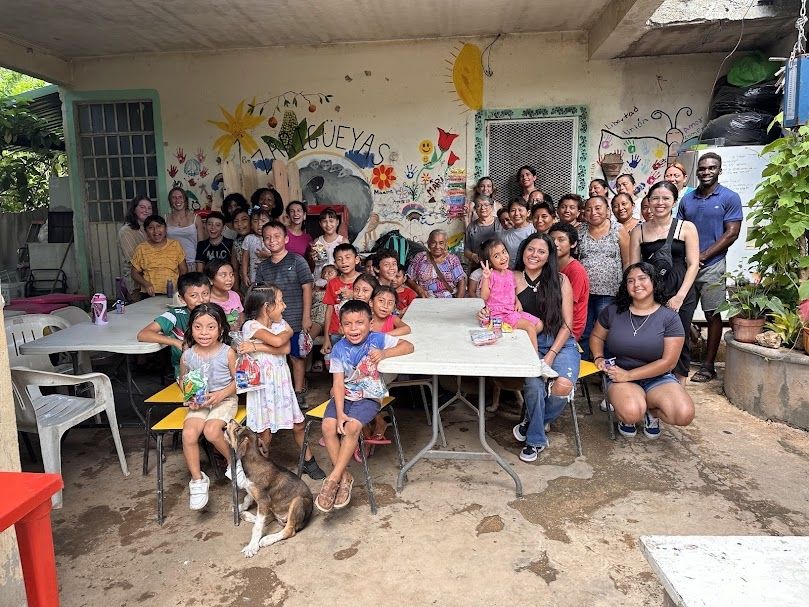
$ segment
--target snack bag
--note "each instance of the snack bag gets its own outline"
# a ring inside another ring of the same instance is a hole
[[[208,388],[208,375],[209,365],[206,363],[199,368],[190,371],[182,377],[181,386],[183,394],[183,399],[185,403],[192,402],[196,404],[202,404],[207,396]]]
[[[497,342],[499,338],[496,335],[494,331],[487,329],[474,329],[469,331],[472,342],[475,346],[480,346],[493,344]]]
[[[305,357],[312,351],[313,347],[313,340],[308,331],[301,331],[299,335],[299,340],[298,347],[301,358]]]
[[[248,354],[239,354],[237,358],[235,374],[236,390],[237,394],[253,391],[263,388],[260,367],[254,357]],[[230,334],[234,347],[238,349],[238,346],[245,341],[241,333],[233,330]]]

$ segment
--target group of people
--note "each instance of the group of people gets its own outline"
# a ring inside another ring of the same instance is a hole
[[[537,172],[523,166],[516,177],[524,193],[500,208],[492,179],[482,178],[475,188],[465,233],[463,259],[448,251],[446,231],[432,230],[425,251],[416,254],[405,268],[397,253],[385,249],[363,261],[355,247],[338,234],[341,216],[329,208],[318,217],[322,233],[315,239],[305,231],[306,204],[295,200],[284,207],[268,188],[253,195],[252,207],[238,193],[226,197],[222,213],[211,212],[203,226],[179,187],[170,191],[167,219],[153,213],[151,200],[133,199],[120,239],[122,254],[129,254],[133,288],[142,297],[165,293],[174,281],[183,306],[172,307],[139,332],[138,339],[170,345],[177,378],[196,368],[206,370],[209,389],[203,402],[193,402],[183,430],[184,453],[191,476],[190,504],[196,510],[207,504],[209,481],[199,465],[198,439],[202,434],[229,460],[222,428],[236,411],[235,363],[238,355],[250,355],[259,362],[264,388],[247,394],[247,423],[268,446],[273,432],[289,428],[302,445],[306,387],[305,364],[314,337],[323,334],[322,357],[312,368],[330,367],[334,385],[323,425],[324,443],[334,468],[327,476],[307,450],[303,471],[324,482],[315,505],[325,512],[348,505],[353,480],[346,466],[357,453],[359,432],[370,442],[387,443],[385,418],[378,413],[387,388],[375,366],[382,358],[412,352],[412,344],[400,338],[410,332],[404,317],[415,297],[481,297],[487,302],[479,318],[497,318],[527,332],[540,358],[559,374],[553,382],[525,378],[525,416],[512,432],[523,445],[519,459],[531,463],[548,445],[547,424],[558,417],[574,394],[582,352],[607,376],[606,406],[614,407],[622,436],[635,436],[638,423],[650,439],[660,435],[660,422],[686,426],[694,417],[694,404],[684,388],[690,365],[687,337],[698,297],[709,322],[708,356],[691,381],[710,381],[715,375],[713,364],[722,323],[715,311],[724,296],[724,254],[738,235],[742,217],[739,196],[718,183],[722,158],[707,153],[698,160],[698,189],[686,191],[687,171],[676,162],[666,170],[666,179],[648,188],[642,218],[636,217],[632,175],[619,176],[614,197],[601,179],[592,181],[588,199],[566,193],[556,204],[536,187]],[[232,330],[242,333],[237,351],[229,347]],[[242,469],[237,465],[237,482],[244,484]],[[179,229],[188,243],[175,238]]]

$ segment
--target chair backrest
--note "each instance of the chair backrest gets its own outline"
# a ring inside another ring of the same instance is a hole
[[[84,322],[89,322],[91,319],[89,314],[81,308],[74,306],[66,306],[66,307],[55,310],[50,314],[61,318],[67,322],[70,326]]]
[[[62,318],[48,314],[28,314],[5,319],[5,328],[10,366],[17,366],[46,371],[54,371],[55,369],[48,355],[40,354],[22,354],[19,350],[20,345],[43,337],[48,329],[48,335],[51,331],[64,329],[70,326],[68,322]]]
[[[28,388],[25,381],[20,375],[19,370],[11,368],[12,389],[15,408],[16,421],[18,430],[24,432],[37,433],[36,413],[29,393],[29,389],[34,391],[35,396],[41,394],[36,387]]]

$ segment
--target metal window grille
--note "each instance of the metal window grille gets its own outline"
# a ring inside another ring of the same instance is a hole
[[[77,103],[79,148],[81,173],[89,222],[123,222],[127,202],[137,194],[148,196],[155,204],[157,199],[157,164],[152,103],[148,100],[104,103]]]
[[[487,173],[492,179],[498,189],[497,199],[505,204],[522,193],[516,178],[520,166],[531,165],[538,171],[536,186],[542,191],[552,196],[556,202],[562,194],[576,191],[576,184],[578,116],[560,118],[488,120],[486,124],[487,152]]]

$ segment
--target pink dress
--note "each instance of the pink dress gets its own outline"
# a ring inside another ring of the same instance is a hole
[[[490,288],[490,295],[486,302],[492,318],[498,317],[513,327],[520,320],[526,320],[532,324],[536,325],[540,319],[526,312],[516,310],[516,282],[513,274],[510,270],[500,271],[494,270],[489,280]]]

